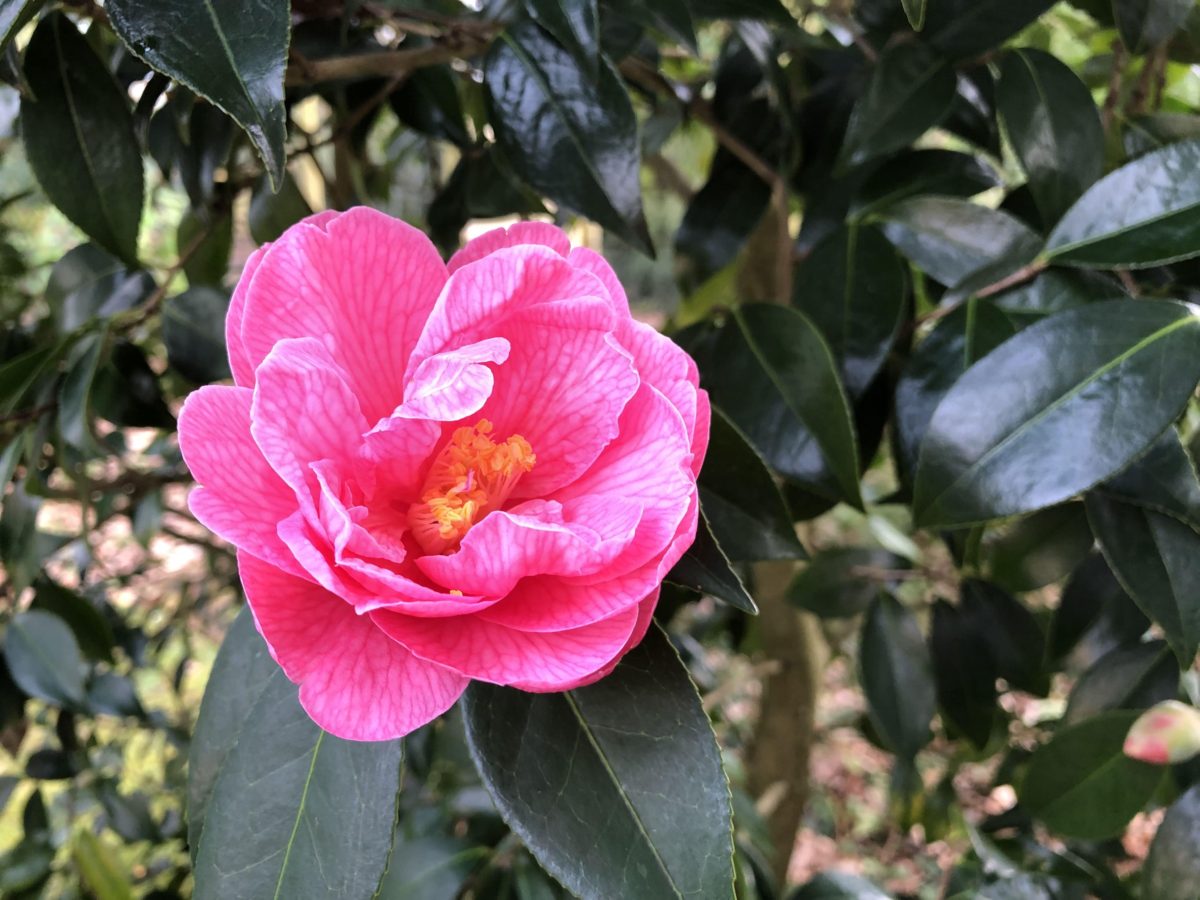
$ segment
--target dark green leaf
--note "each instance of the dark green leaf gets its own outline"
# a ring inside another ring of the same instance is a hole
[[[129,263],[136,264],[138,228],[142,210],[143,188],[142,162],[127,98],[71,20],[61,13],[52,13],[41,21],[25,53],[24,72],[37,99],[23,98],[21,106],[22,129],[28,159],[48,199],[91,238]]]
[[[1036,19],[1053,5],[1054,0],[928,0],[928,5],[923,36],[933,47],[950,57],[958,59],[975,56],[1001,44],[1009,37]]]
[[[174,428],[175,420],[163,398],[157,375],[150,366],[144,351],[133,343],[122,340],[116,342],[111,349],[108,362],[100,367],[95,380],[93,398],[96,414],[119,426],[166,428]]]
[[[1177,430],[1173,427],[1166,430],[1145,455],[1124,471],[1107,481],[1097,489],[1100,493],[1128,504],[1139,505],[1176,518],[1200,530],[1200,484],[1192,460],[1183,445]]]
[[[1089,519],[1107,560],[1121,583],[1143,612],[1160,625],[1183,667],[1190,666],[1200,643],[1200,534],[1187,525],[1169,516],[1093,493],[1086,500]]]
[[[597,73],[599,64],[599,17],[596,0],[524,0],[524,5],[529,15],[573,54],[580,64],[593,74]]]
[[[447,253],[456,250],[460,243],[460,232],[470,219],[545,213],[545,207],[535,194],[519,182],[501,159],[495,144],[484,149],[465,154],[453,171],[445,186],[429,206],[427,218],[435,243]]]
[[[754,19],[791,26],[795,24],[795,20],[779,0],[688,0],[694,15],[701,18],[739,18]]]
[[[667,0],[651,4],[639,2],[635,0],[606,0],[612,15],[632,20],[660,32],[680,42],[691,52],[697,52],[696,38],[692,17],[690,0]]]
[[[695,542],[665,577],[672,583],[708,594],[732,606],[752,614],[757,614],[758,609],[739,576],[734,570],[727,555],[715,537],[705,513],[702,509]]]
[[[191,381],[202,384],[228,377],[230,373],[225,344],[224,323],[230,301],[226,292],[210,287],[201,286],[192,288],[166,302],[163,309],[162,324],[163,339],[170,365]]]
[[[1127,155],[1132,158],[1140,156],[1169,144],[1179,141],[1200,138],[1200,115],[1186,114],[1155,113],[1147,115],[1134,117],[1125,121],[1124,146]]]
[[[718,543],[731,560],[744,561],[804,558],[805,552],[798,539],[787,508],[776,484],[762,459],[735,425],[719,409],[713,408],[709,443],[699,480],[702,508]]]
[[[958,198],[919,195],[892,205],[883,212],[883,231],[898,250],[935,280],[949,287],[956,287],[969,276],[1000,259],[1035,254],[1043,242],[1033,231],[1011,215]]]
[[[257,244],[264,244],[275,240],[291,225],[312,214],[312,210],[304,198],[291,175],[285,170],[278,192],[272,192],[270,185],[265,179],[256,184],[252,197],[248,216],[251,236]]]
[[[722,151],[715,154],[707,181],[691,199],[675,237],[675,253],[680,281],[685,290],[694,290],[734,261],[754,229],[761,220],[770,200],[770,188],[760,177],[729,153]]]
[[[105,7],[114,29],[130,49],[147,64],[204,97],[231,116],[248,134],[275,186],[281,182],[285,161],[284,71],[286,66],[291,6],[278,0],[254,0],[248,3],[231,0],[161,0],[149,6],[136,0],[110,0]]]
[[[1104,171],[1104,134],[1096,107],[1089,90],[1067,66],[1051,55],[1025,47],[1007,54],[1002,61],[996,92],[997,105],[1016,153],[1023,166],[1043,221],[1054,223]]]
[[[896,387],[894,424],[897,462],[903,476],[910,481],[917,464],[918,451],[936,409],[949,390],[970,366],[1016,333],[1013,323],[989,301],[971,299],[946,316],[917,347],[908,360]]]
[[[392,849],[387,872],[376,896],[377,900],[444,900],[458,896],[469,874],[479,866],[487,850],[459,839],[436,836],[421,837],[409,840],[399,834]]]
[[[103,807],[110,827],[126,841],[153,840],[159,837],[159,830],[155,823],[145,796],[139,793],[125,795],[120,793],[112,781],[102,781],[97,786],[96,791]]]
[[[1142,53],[1167,41],[1179,30],[1195,7],[1195,0],[1113,0],[1113,10],[1117,26],[1124,44],[1133,52]]]
[[[797,311],[773,305],[757,304],[740,307],[719,332],[711,366],[701,372],[712,397],[777,472],[819,494],[860,506],[856,442],[850,412],[830,349],[811,322]]]
[[[1088,554],[1094,542],[1082,503],[1068,503],[1035,512],[1003,527],[996,534],[985,536],[982,550],[992,580],[1005,589],[1015,592],[1030,591],[1056,582],[1067,576]]]
[[[860,639],[859,662],[860,681],[867,699],[868,711],[872,725],[889,748],[903,759],[911,759],[930,739],[930,723],[936,708],[935,686],[929,652],[914,615],[889,594],[880,594],[868,613]]]
[[[863,95],[854,106],[839,159],[840,167],[856,166],[907,146],[949,113],[956,89],[956,78],[953,68],[938,54],[918,41],[891,44],[881,55]]]
[[[24,892],[34,890],[50,876],[55,858],[55,847],[46,840],[37,840],[27,838],[0,857],[0,889],[15,897],[27,896]]]
[[[928,0],[902,0],[905,14],[912,28],[917,31],[921,30],[924,24]]]
[[[139,305],[152,293],[156,286],[153,277],[145,271],[133,271],[125,267],[118,259],[94,244],[84,244],[74,248],[55,263],[46,287],[45,298],[55,318],[58,332],[66,334],[97,318],[103,319]]]
[[[44,0],[0,0],[0,52],[4,51],[18,31],[27,23],[43,4]]]
[[[32,610],[17,615],[9,621],[4,641],[4,654],[13,679],[21,689],[31,696],[62,706],[78,706],[84,698],[83,660],[77,643],[68,626],[56,616],[42,610]]]
[[[252,710],[278,668],[256,628],[249,608],[243,608],[229,629],[213,666],[201,705],[188,755],[188,844],[194,862],[198,850],[206,814],[217,778],[230,751],[234,748]]]
[[[61,750],[50,748],[44,748],[33,753],[26,762],[25,773],[29,778],[40,780],[59,780],[73,778],[79,771],[67,754]]]
[[[76,344],[68,361],[68,366],[58,394],[58,421],[59,433],[68,444],[86,452],[93,450],[97,445],[93,436],[92,389],[104,351],[105,339],[103,334],[88,334]]]
[[[1178,798],[1168,809],[1159,826],[1142,871],[1142,896],[1159,900],[1191,900],[1200,879],[1200,857],[1195,850],[1200,841],[1200,785],[1196,785]]]
[[[402,87],[391,95],[390,102],[399,119],[410,127],[430,136],[449,141],[463,148],[472,142],[466,129],[464,113],[453,70],[448,65],[423,67],[409,73]],[[538,0],[539,4],[558,6],[556,0]],[[568,6],[574,5],[572,0],[563,0]]]
[[[821,552],[794,578],[787,591],[787,597],[790,602],[823,618],[842,618],[856,615],[867,609],[878,594],[880,587],[895,579],[889,574],[908,568],[910,563],[890,552],[879,548],[855,547],[838,547]]]
[[[933,607],[930,641],[930,653],[937,691],[937,698],[943,717],[976,746],[981,749],[989,742],[997,714],[996,667],[989,651],[984,632],[985,623],[978,615],[978,608],[971,610],[938,599]]]
[[[642,209],[636,117],[624,85],[609,63],[602,60],[597,79],[589,78],[573,58],[534,23],[524,22],[513,26],[495,41],[485,60],[485,80],[495,113],[493,124],[500,143],[522,179],[551,199],[581,213],[648,253],[652,248]]]
[[[904,321],[907,293],[907,280],[903,263],[881,233],[874,227],[851,225],[840,229],[819,244],[797,270],[794,283],[793,303],[819,328],[839,362],[844,384],[851,397],[861,397],[881,369]]]
[[[1084,270],[1049,269],[1030,281],[994,296],[991,301],[1018,325],[1029,324],[1045,316],[1100,300],[1121,298],[1123,291],[1106,276]]]
[[[236,743],[226,754],[206,809],[195,869],[196,900],[223,900],[230,897],[371,897],[385,872],[400,783],[403,744],[399,741],[367,743],[341,740],[321,730],[300,706],[295,685],[276,667],[248,715],[241,722],[209,720],[209,728],[237,728]],[[229,739],[217,735],[211,742],[225,744]]]
[[[1049,683],[1042,671],[1044,637],[1040,627],[1030,611],[1010,594],[995,585],[975,579],[966,579],[962,585],[961,603],[965,613],[978,623],[989,655],[994,662],[996,674],[1007,681],[1012,688],[1040,695],[1046,695]]]
[[[1034,753],[1018,792],[1021,808],[1064,836],[1087,840],[1098,840],[1116,836],[1151,797],[1163,776],[1160,768],[1126,757],[1122,751],[1123,741],[1138,712],[1113,712],[1100,715],[1058,731],[1051,740]]]
[[[125,717],[145,717],[145,711],[137,697],[132,681],[127,677],[111,672],[96,675],[88,685],[85,705],[91,713]]]
[[[970,197],[999,185],[1000,180],[996,172],[980,158],[970,154],[938,149],[918,149],[905,152],[885,162],[862,182],[851,205],[851,214],[857,218],[886,210],[890,205],[913,196],[931,194]]]
[[[1113,650],[1101,658],[1083,673],[1072,689],[1062,722],[1067,725],[1078,723],[1099,713],[1111,710],[1143,710],[1161,701],[1174,698],[1178,695],[1180,677],[1178,664],[1164,641],[1151,641]]]
[[[221,286],[229,268],[233,239],[233,220],[231,215],[219,215],[210,223],[188,210],[181,219],[177,232],[176,244],[180,253],[191,250],[191,254],[184,266],[184,272],[188,279],[189,286],[208,285]]]
[[[1052,661],[1063,658],[1081,643],[1097,645],[1092,657],[1097,657],[1115,648],[1137,643],[1149,627],[1149,622],[1118,582],[1101,554],[1093,553],[1072,575],[1065,588],[1051,622],[1047,643],[1048,659]]]
[[[214,214],[210,208],[216,192],[218,171],[227,166],[236,129],[233,121],[223,112],[212,104],[192,101],[186,124],[186,138],[176,151],[175,155],[181,180],[193,206],[198,209],[205,209]]]
[[[608,900],[615,897],[733,897],[733,874],[729,795],[716,742],[694,686],[665,635],[653,625],[644,640],[606,677],[592,685],[562,694],[533,694],[473,681],[464,696],[467,733],[472,755],[502,814],[547,870],[584,900]]]
[[[1107,301],[1060,313],[1022,331],[970,368],[948,393],[935,412],[922,446],[915,485],[914,515],[920,524],[950,526],[964,525],[1035,510],[1061,502],[1111,476],[1142,454],[1182,409],[1200,377],[1200,321],[1187,306],[1165,301]]]
[[[66,623],[73,633],[83,653],[93,659],[113,662],[112,649],[116,641],[111,626],[101,613],[82,595],[60,585],[44,575],[34,583],[35,595],[32,607],[50,612]]]
[[[1154,266],[1200,254],[1200,180],[1189,176],[1200,167],[1200,139],[1175,143],[1147,154],[1114,171],[1092,186],[1067,212],[1049,236],[1046,253],[1054,261],[1070,265],[1105,268]]]

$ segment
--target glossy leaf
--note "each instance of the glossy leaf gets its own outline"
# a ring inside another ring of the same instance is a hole
[[[161,0],[149,5],[133,0],[109,0],[105,7],[113,27],[131,51],[155,69],[204,97],[233,118],[246,132],[262,160],[274,186],[280,185],[285,165],[285,118],[283,86],[289,38],[290,5],[279,0],[253,0],[247,3],[224,0]]]
[[[1063,718],[1064,724],[1071,725],[1108,710],[1143,710],[1163,700],[1176,698],[1179,688],[1179,666],[1164,641],[1149,641],[1114,650],[1099,659],[1081,675],[1072,689]]]
[[[696,289],[733,262],[762,218],[770,200],[770,187],[756,174],[727,152],[717,152],[714,157],[707,182],[691,198],[675,236],[675,251],[680,280],[685,289]]]
[[[1114,0],[1113,9],[1116,23],[1123,42],[1132,52],[1141,53],[1158,46],[1169,39],[1182,27],[1188,16],[1195,8],[1195,0]]]
[[[897,462],[903,476],[910,480],[916,467],[919,449],[935,410],[950,389],[968,368],[1017,332],[1013,322],[989,301],[970,300],[942,319],[912,353],[896,386],[894,426]]]
[[[1011,51],[1002,59],[996,91],[997,104],[1011,142],[1024,169],[1043,221],[1055,222],[1104,171],[1104,136],[1098,112],[1089,90],[1066,65],[1047,53],[1028,48]]]
[[[162,331],[169,364],[191,381],[202,384],[228,377],[230,373],[225,345],[224,322],[229,305],[229,297],[223,290],[199,285],[165,302],[162,318]]]
[[[757,607],[717,539],[705,514],[702,509],[696,538],[692,545],[666,576],[666,581],[708,594],[725,603],[752,614],[757,614]]]
[[[652,250],[642,209],[636,115],[621,80],[606,61],[601,62],[597,79],[589,78],[574,58],[532,22],[514,24],[495,41],[485,60],[485,80],[496,116],[492,119],[500,143],[521,178],[554,201],[582,213],[645,252]]]
[[[821,331],[839,362],[844,385],[852,397],[861,397],[880,370],[898,335],[906,310],[907,280],[902,261],[878,230],[870,226],[851,226],[840,229],[817,246],[797,270],[794,281],[793,304],[808,316]]]
[[[653,626],[642,643],[631,651],[611,674],[592,685],[561,694],[532,694],[474,681],[464,695],[464,715],[473,759],[503,816],[548,871],[583,900],[605,900],[619,896],[732,898],[733,875],[729,796],[716,741],[694,686],[665,635]]]
[[[703,468],[698,478],[702,508],[718,542],[730,559],[741,561],[803,558],[805,554],[779,490],[764,462],[745,437],[721,410],[714,408],[712,412],[710,437]]]
[[[884,549],[864,547],[836,547],[816,554],[811,561],[793,580],[787,589],[787,597],[790,602],[823,618],[843,618],[856,615],[866,610],[876,598],[881,587],[896,579],[886,574],[907,569],[909,565],[906,560]]]
[[[13,679],[19,687],[29,695],[57,705],[72,707],[82,703],[84,695],[84,663],[77,643],[68,626],[54,614],[40,610],[30,610],[17,615],[8,622],[4,640],[4,656]]]
[[[949,113],[956,89],[956,77],[952,67],[944,59],[920,42],[910,41],[891,45],[880,56],[863,95],[853,108],[838,164],[843,167],[856,166],[907,146]]]
[[[1064,215],[1048,238],[1046,253],[1054,262],[1078,266],[1106,268],[1123,267],[1134,268],[1157,265],[1200,254],[1200,180],[1190,177],[1200,166],[1200,139],[1172,144],[1147,154],[1114,171],[1092,186]],[[1121,203],[1112,203],[1114,197],[1124,198]]]
[[[928,4],[923,36],[932,46],[951,58],[957,59],[975,56],[999,45],[1050,8],[1055,0],[928,0]]]
[[[525,0],[524,5],[531,17],[570,51],[589,72],[596,73],[599,65],[599,18],[596,0]]]
[[[1124,503],[1140,506],[1171,516],[1200,530],[1200,483],[1192,460],[1183,445],[1178,431],[1172,427],[1165,431],[1146,454],[1126,469],[1097,488],[1098,492]]]
[[[898,155],[884,162],[863,181],[851,204],[851,214],[856,217],[883,212],[894,203],[918,195],[936,195],[970,197],[999,185],[1000,181],[996,171],[979,158],[966,153],[937,149],[916,149]]]
[[[914,615],[889,594],[880,594],[868,613],[860,638],[859,667],[860,679],[867,701],[870,720],[887,746],[903,759],[911,759],[930,739],[930,723],[936,708],[935,686],[929,652]]]
[[[403,85],[390,96],[390,103],[400,120],[410,127],[430,136],[449,141],[461,147],[469,145],[471,140],[465,125],[465,117],[453,70],[447,65],[423,67],[409,73]],[[559,7],[557,0],[537,0],[537,6]],[[571,0],[563,0],[563,7],[582,6]],[[533,0],[526,4],[532,6]]]
[[[196,900],[236,897],[371,897],[385,871],[400,783],[403,744],[399,741],[367,743],[340,740],[318,728],[299,705],[296,686],[276,666],[248,714],[241,721],[208,719],[208,727],[236,729],[236,743],[225,755],[206,810],[195,865]],[[213,743],[227,744],[228,738],[214,737]]]
[[[1200,786],[1194,786],[1175,801],[1168,809],[1159,826],[1144,865],[1142,875],[1143,895],[1161,900],[1189,900],[1200,880],[1200,858],[1195,851],[1200,832]]]
[[[777,472],[818,494],[860,505],[856,441],[848,407],[831,351],[811,322],[799,312],[774,305],[756,304],[741,307],[718,332],[711,366],[701,366],[703,380],[715,403],[728,412],[731,419]]]
[[[1093,302],[1109,299],[1120,299],[1124,292],[1106,276],[1086,270],[1049,269],[1028,282],[991,297],[991,302],[1019,326],[1032,323],[1040,318]]]
[[[937,407],[922,446],[915,483],[914,517],[923,525],[964,525],[1031,511],[1061,502],[1119,471],[1144,452],[1179,413],[1200,377],[1200,321],[1187,306],[1163,301],[1109,301],[1061,313],[1025,329],[969,369]]]
[[[1105,556],[1117,577],[1142,611],[1161,627],[1183,667],[1190,666],[1200,644],[1200,534],[1187,525],[1167,515],[1092,493],[1087,496],[1088,516]]]
[[[447,252],[457,249],[460,243],[460,232],[470,219],[545,213],[545,207],[532,191],[520,184],[508,167],[500,160],[497,148],[493,146],[464,156],[455,168],[442,191],[435,197],[428,210],[428,219],[434,241]]]
[[[46,287],[45,298],[53,313],[58,332],[66,334],[95,319],[103,319],[135,307],[146,300],[156,287],[153,277],[147,272],[127,269],[116,257],[94,244],[76,246],[55,263]]]
[[[1137,716],[1137,712],[1111,712],[1062,729],[1033,754],[1018,792],[1021,807],[1054,831],[1065,836],[1086,840],[1099,840],[1117,835],[1150,798],[1160,782],[1162,773],[1159,768],[1127,758],[1121,750],[1128,729]]]
[[[1094,541],[1082,503],[1069,503],[1038,511],[1001,528],[996,534],[985,536],[982,554],[987,563],[992,581],[1009,591],[1024,592],[1040,588],[1066,578],[1088,554]]]
[[[51,13],[40,22],[25,53],[24,70],[36,100],[23,97],[21,107],[22,129],[28,160],[49,200],[91,238],[129,264],[136,264],[138,231],[143,199],[143,169],[128,102],[116,81],[69,18],[60,13]],[[75,160],[79,164],[64,164],[64,159]]]
[[[209,677],[188,753],[188,844],[194,862],[199,846],[207,810],[217,778],[228,755],[235,746],[256,702],[267,688],[278,668],[256,628],[249,607],[240,611],[227,632]]]
[[[883,214],[883,231],[901,253],[937,281],[949,287],[957,286],[969,276],[1003,258],[1034,255],[1041,246],[1041,239],[1030,229],[1011,215],[957,198],[929,196],[910,198],[887,208]]]
[[[65,622],[71,630],[84,654],[93,659],[113,663],[112,651],[115,641],[113,630],[109,622],[87,598],[60,585],[48,577],[43,576],[34,583],[35,595],[31,608],[45,610]]]

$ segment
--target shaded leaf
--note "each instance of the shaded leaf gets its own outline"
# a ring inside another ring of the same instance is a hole
[[[933,607],[930,637],[930,653],[937,691],[938,703],[944,717],[979,749],[984,748],[992,734],[997,712],[996,668],[985,639],[984,623],[977,614],[978,610],[970,610],[938,599]]]
[[[1114,17],[1123,42],[1133,52],[1142,53],[1167,41],[1181,28],[1195,7],[1195,0],[1113,0]]]
[[[569,50],[588,71],[596,74],[599,64],[599,18],[596,0],[524,0],[524,6],[532,18]]]
[[[1173,427],[1167,429],[1155,442],[1147,453],[1126,469],[1097,488],[1098,492],[1122,502],[1145,507],[1176,518],[1200,530],[1200,485],[1193,462],[1183,445],[1178,431]]]
[[[225,344],[224,323],[229,305],[229,296],[223,291],[212,287],[198,286],[170,299],[164,304],[162,318],[162,332],[169,364],[191,381],[202,384],[228,377],[230,373]]]
[[[930,724],[936,708],[935,686],[929,652],[914,615],[889,594],[880,594],[869,611],[862,630],[859,658],[860,681],[866,696],[871,723],[888,747],[903,759],[911,759],[930,739]]]
[[[867,609],[878,594],[881,586],[892,580],[885,573],[908,569],[908,561],[884,549],[861,547],[837,547],[817,553],[811,561],[793,580],[787,590],[788,601],[823,618],[843,618],[856,615]]]
[[[401,88],[390,95],[390,104],[400,120],[410,127],[430,136],[448,141],[465,148],[472,142],[465,125],[465,116],[453,71],[448,65],[423,67],[410,72]],[[538,5],[558,6],[558,0],[536,0]],[[577,5],[571,0],[562,0],[567,7]],[[532,5],[535,0],[528,0],[527,5]]]
[[[66,588],[46,576],[42,576],[34,583],[35,595],[31,608],[44,610],[55,615],[69,626],[84,654],[94,659],[113,663],[112,650],[115,640],[112,628],[107,619],[82,595]]]
[[[665,635],[653,625],[645,639],[620,662],[614,672],[593,685],[560,694],[533,694],[473,681],[463,698],[467,735],[474,761],[504,817],[548,871],[580,898],[600,900],[621,896],[672,897],[732,897],[733,874],[729,795],[716,742],[694,686]]]
[[[208,285],[219,286],[223,283],[229,267],[233,240],[233,220],[231,215],[219,215],[213,222],[206,222],[189,209],[181,219],[177,232],[176,245],[181,253],[191,249],[191,254],[184,266],[184,272],[188,279],[189,286]]]
[[[143,174],[141,157],[126,96],[86,40],[65,15],[55,12],[41,20],[25,52],[24,71],[36,98],[23,98],[21,105],[22,131],[29,162],[49,200],[95,241],[130,264],[136,264],[138,231],[143,199]],[[64,160],[76,160],[80,164],[64,164]]]
[[[75,707],[82,703],[84,692],[83,674],[84,664],[78,645],[68,626],[55,615],[41,610],[31,610],[19,614],[8,622],[4,640],[4,653],[8,668],[16,684],[29,695],[62,706]]]
[[[311,208],[301,193],[290,173],[285,170],[277,192],[273,192],[268,181],[264,179],[257,183],[253,192],[248,216],[250,233],[256,243],[263,244],[276,240],[291,225],[312,214]]]
[[[734,570],[727,555],[715,537],[707,517],[702,509],[695,539],[692,545],[666,576],[667,580],[675,584],[708,594],[725,603],[752,614],[757,614],[758,609],[739,576]]]
[[[1000,185],[1000,179],[996,172],[980,158],[967,153],[938,149],[915,149],[903,153],[883,163],[866,178],[856,192],[850,208],[852,216],[859,217],[882,212],[894,203],[918,195],[937,195],[969,197]]]
[[[1074,571],[1065,587],[1052,619],[1047,640],[1047,659],[1058,660],[1070,653],[1082,641],[1096,646],[1095,658],[1115,648],[1137,643],[1149,627],[1149,622],[1119,583],[1101,554],[1094,553]]]
[[[1200,880],[1200,858],[1195,851],[1200,839],[1200,786],[1194,786],[1175,801],[1168,809],[1159,826],[1142,871],[1143,895],[1161,900],[1189,900]]]
[[[923,36],[934,48],[954,59],[975,56],[1001,44],[1009,37],[1036,19],[1053,5],[1054,0],[928,0]]]
[[[132,52],[152,67],[204,97],[224,111],[244,129],[262,159],[273,184],[279,186],[284,172],[286,127],[283,92],[290,22],[290,6],[275,0],[256,0],[246,3],[229,0],[160,0],[150,6],[135,0],[110,0],[105,7],[114,29]]]
[[[4,51],[18,31],[27,23],[43,4],[44,0],[1,0],[0,5],[0,52]]]
[[[963,582],[961,593],[961,604],[966,614],[979,624],[980,632],[989,655],[994,662],[996,674],[1007,681],[1011,687],[1044,696],[1048,690],[1048,680],[1042,670],[1044,638],[1041,628],[1032,614],[1020,601],[996,585],[976,579],[968,579]]]
[[[1039,509],[1063,501],[1113,474],[1143,453],[1181,410],[1200,376],[1200,321],[1187,306],[1165,301],[1107,301],[1064,312],[1035,324],[1004,343],[965,373],[939,404],[922,445],[915,486],[914,515],[919,524],[947,526],[963,525]]]
[[[996,534],[985,536],[982,554],[988,565],[991,579],[1003,588],[1015,592],[1035,590],[1065,578],[1089,554],[1094,541],[1082,503],[1068,503],[1035,512],[1002,528]]]
[[[392,849],[387,872],[376,896],[377,900],[443,900],[457,896],[471,872],[478,867],[488,852],[487,848],[474,846],[463,840],[438,836],[429,836],[407,839],[398,834]]]
[[[1078,680],[1071,691],[1063,718],[1064,725],[1074,724],[1108,710],[1143,710],[1163,700],[1174,699],[1178,693],[1180,677],[1178,664],[1164,641],[1150,641],[1114,650],[1097,660]]]

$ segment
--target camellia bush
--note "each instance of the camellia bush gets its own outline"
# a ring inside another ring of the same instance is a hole
[[[397,900],[975,898],[1196,900],[1200,893],[1200,678],[1200,406],[1200,7],[1192,0],[425,0],[0,0],[0,590],[0,896],[7,898],[331,898]],[[824,831],[817,758],[835,743],[886,791],[853,856],[791,866]],[[902,844],[921,876],[900,883],[876,858]]]

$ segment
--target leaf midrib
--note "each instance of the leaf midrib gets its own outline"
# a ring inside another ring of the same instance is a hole
[[[1073,386],[1052,402],[1043,407],[1036,415],[1026,419],[949,483],[944,489],[922,507],[926,511],[933,509],[965,479],[981,469],[1002,449],[1020,437],[1054,411],[1077,396],[1088,386],[1156,341],[1181,328],[1193,323],[1194,315],[1186,313],[1173,322],[1142,339],[1134,345],[1095,370],[1086,378]]]
[[[287,874],[290,857],[305,809],[308,794],[313,778],[317,761],[326,732],[320,729],[312,751],[309,770],[306,776],[291,833],[286,844],[284,856],[277,879],[274,900],[279,900],[284,881]]]

